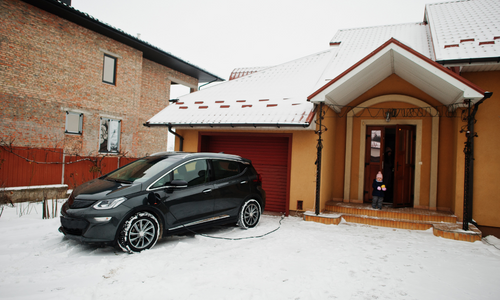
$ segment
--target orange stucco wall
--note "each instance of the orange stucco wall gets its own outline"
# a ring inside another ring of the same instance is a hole
[[[459,118],[455,119],[453,124],[454,130],[454,138],[455,144],[454,155],[453,159],[454,159],[453,165],[454,165],[453,171],[450,175],[454,177],[453,180],[454,184],[452,193],[453,197],[451,206],[453,211],[460,221],[463,221],[463,210],[464,188],[464,167],[465,165],[464,144],[466,140],[464,133],[460,133],[460,128],[466,124]],[[461,114],[462,110],[463,109],[459,109],[456,113]]]
[[[316,195],[315,189],[316,177],[316,168],[315,164],[316,158],[316,150],[317,136],[311,131],[302,131],[298,132],[294,132],[293,137],[291,167],[290,196],[290,210],[297,210],[297,200],[302,200],[304,209],[309,210],[313,209]]]
[[[492,97],[484,101],[479,107],[476,118],[475,130],[478,136],[475,140],[474,171],[473,218],[479,225],[485,226],[500,227],[500,143],[500,71],[493,72],[485,72],[463,73],[462,76],[489,92],[493,92]],[[463,174],[456,181],[462,181],[462,186],[457,186],[457,195],[455,199],[456,212],[463,212]],[[460,140],[458,143],[457,165],[461,164],[463,169],[464,160],[463,147],[465,139],[465,135],[460,133]],[[459,125],[465,124],[461,122]]]
[[[325,203],[330,200],[337,199],[341,199],[343,194],[343,186],[344,182],[343,177],[344,168],[345,148],[345,126],[340,120],[337,114],[326,106],[322,107],[325,113],[324,118],[322,121],[322,140],[323,147],[322,152],[321,179],[320,210],[325,207]],[[315,136],[315,146],[317,143],[317,136]],[[317,125],[316,130],[321,129]],[[314,205],[310,207],[314,209]],[[317,156],[316,154],[314,162]]]
[[[455,162],[457,153],[456,152],[456,147],[459,130],[456,129],[455,124],[460,121],[460,113],[458,112],[446,116],[446,111],[442,110],[439,112],[441,113],[439,125],[439,150],[437,196],[437,210],[446,211],[454,211],[453,204],[456,180]]]

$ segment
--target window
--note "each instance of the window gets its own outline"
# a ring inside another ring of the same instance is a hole
[[[66,116],[65,133],[74,134],[82,134],[83,113],[79,113],[68,111],[66,111]]]
[[[380,158],[381,152],[380,154],[381,143],[381,139],[382,131],[380,130],[372,130],[371,135],[371,156],[370,161],[373,162],[380,162]]]
[[[101,118],[100,125],[99,153],[118,153],[119,151],[120,138],[121,120],[117,120],[106,118]]]
[[[117,59],[114,57],[104,54],[103,73],[103,82],[114,85],[116,84],[116,63]]]
[[[157,188],[161,188],[168,184],[169,183],[173,180],[172,177],[172,173],[168,173],[159,180],[153,185],[150,187],[153,189]]]
[[[158,188],[168,185],[173,180],[182,180],[186,181],[188,186],[192,186],[205,183],[209,181],[208,169],[207,160],[196,160],[180,166],[174,170],[170,172],[157,181],[151,188]]]
[[[192,186],[204,183],[208,181],[208,171],[207,164],[206,160],[196,160],[181,166],[173,171],[173,179],[185,180],[188,184],[188,186]]]
[[[112,181],[125,182],[129,183],[136,182],[144,182],[156,176],[161,173],[167,168],[173,164],[172,160],[164,157],[158,156],[160,157],[151,156],[151,157],[140,159],[133,162],[104,176],[103,179],[108,179]],[[162,185],[167,182],[172,181],[166,181],[170,178],[167,174],[166,178],[162,178],[161,180],[164,180]]]
[[[230,177],[237,175],[241,172],[241,167],[239,163],[231,161],[219,160],[212,160],[214,171],[215,176],[215,180],[217,180]]]

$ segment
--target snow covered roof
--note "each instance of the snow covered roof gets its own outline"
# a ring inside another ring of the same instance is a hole
[[[235,69],[231,72],[229,80],[233,80],[259,71],[269,67],[253,67],[251,68],[237,68]]]
[[[296,126],[308,127],[311,123],[314,113],[314,104],[307,101],[307,96],[314,92],[315,87],[321,79],[321,75],[325,67],[337,53],[337,49],[333,48],[277,66],[267,68],[257,72],[180,97],[178,102],[167,107],[145,123],[150,126],[158,125],[189,126],[230,126],[234,125],[243,126],[267,127]]]
[[[175,105],[170,105],[148,121],[145,125],[200,126],[301,126],[313,129],[310,125],[314,116],[314,103],[325,102],[334,105],[339,109],[393,73],[399,76],[446,105],[458,103],[466,99],[477,100],[483,98],[484,90],[440,65],[441,60],[471,59],[496,57],[496,62],[489,62],[489,69],[500,69],[499,58],[500,33],[499,28],[500,0],[466,0],[427,5],[424,22],[339,30],[330,42],[330,49],[280,65],[259,70],[249,68],[233,70],[235,79],[182,97]],[[458,38],[458,47],[444,47]],[[469,66],[467,71],[484,70],[484,60],[479,70]]]
[[[178,102],[174,105],[170,105],[145,123],[150,126],[160,125],[185,126],[224,126],[229,125],[243,126],[309,126],[314,115],[314,105],[306,100],[310,95],[392,37],[397,36],[427,56],[431,55],[428,41],[429,37],[426,25],[422,23],[407,24],[345,30],[339,32],[333,39],[341,44],[334,44],[330,49],[286,63],[276,66],[263,69],[257,72],[180,97]],[[251,72],[251,69],[241,69],[240,72]],[[360,41],[355,39],[361,37]]]
[[[408,23],[404,24],[368,27],[342,30],[338,31],[332,39],[330,45],[339,48],[339,53],[335,59],[325,71],[325,80],[330,80],[338,76],[389,40],[393,38],[410,47],[421,54],[431,59],[433,58],[432,53],[430,35],[428,27],[425,23]]]
[[[428,4],[426,6],[425,19],[429,24],[436,57],[435,60],[441,63],[456,63],[460,61],[468,60],[467,64],[478,60],[484,62],[488,59],[498,64],[500,57],[500,1],[496,0],[465,0],[451,2]]]

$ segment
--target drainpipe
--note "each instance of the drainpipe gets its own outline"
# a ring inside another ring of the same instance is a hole
[[[318,107],[319,111],[318,117],[319,119],[319,130],[315,132],[318,136],[317,151],[317,158],[316,163],[315,163],[317,167],[316,182],[316,189],[315,210],[315,214],[318,215],[320,214],[320,198],[321,176],[321,168],[322,150],[323,146],[322,141],[322,136],[323,128],[322,121],[324,117],[323,110],[323,103],[321,102]],[[325,131],[327,130],[325,126]]]
[[[183,152],[183,143],[184,139],[181,135],[177,133],[172,130],[172,124],[168,124],[168,131],[173,134],[177,137],[178,137],[180,141],[179,146],[179,151]]]
[[[464,200],[463,223],[463,230],[468,231],[469,229],[469,223],[476,225],[472,218],[473,212],[473,194],[474,172],[474,137],[478,136],[474,129],[474,125],[476,121],[475,116],[480,104],[492,96],[492,92],[485,92],[484,97],[475,104],[473,108],[471,106],[471,102],[469,99],[468,104],[467,129],[465,131],[467,139],[464,150],[465,156],[464,192]]]
[[[202,87],[211,83],[215,82],[217,79],[215,79],[211,81],[201,85],[198,87],[198,90],[201,90],[201,86]]]

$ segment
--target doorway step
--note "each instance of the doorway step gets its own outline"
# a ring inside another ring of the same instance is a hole
[[[342,219],[346,222],[394,228],[416,230],[427,230],[432,228],[435,236],[456,240],[467,241],[472,242],[481,240],[483,234],[473,224],[469,224],[469,231],[462,230],[462,223],[458,223],[457,217],[451,213],[411,208],[393,208],[384,206],[382,210],[372,209],[370,204],[362,204],[327,201],[325,211],[316,216],[313,212],[308,212],[304,213],[304,220],[328,224],[333,224],[338,225]]]

